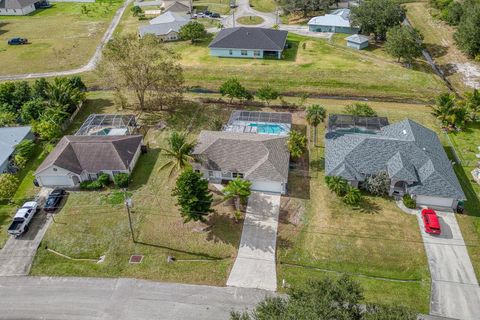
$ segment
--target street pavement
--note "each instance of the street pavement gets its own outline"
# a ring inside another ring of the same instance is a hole
[[[441,212],[437,211],[441,224],[442,234],[437,236],[428,234],[424,231],[424,225],[419,211],[417,216],[428,259],[432,282],[432,286],[430,310],[430,314],[457,319],[467,320],[480,319],[480,288],[472,265],[458,224],[454,213],[450,212]]]
[[[218,287],[154,282],[142,280],[127,279],[46,277],[0,277],[0,319],[44,319],[55,320],[59,319],[80,320],[129,320],[134,319],[179,320],[186,319],[205,320],[228,319],[232,310],[245,310],[253,307],[271,293],[262,290],[227,287]]]
[[[275,291],[277,286],[275,256],[277,232],[280,202],[281,195],[277,194],[269,194],[261,192],[252,192],[249,198],[241,239],[240,246],[236,260],[227,281],[227,285],[236,287],[253,288]]]

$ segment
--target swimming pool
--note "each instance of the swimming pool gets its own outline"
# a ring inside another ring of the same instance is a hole
[[[286,130],[281,126],[277,124],[265,124],[251,123],[247,126],[253,127],[257,127],[257,133],[260,134],[280,135],[281,134]]]

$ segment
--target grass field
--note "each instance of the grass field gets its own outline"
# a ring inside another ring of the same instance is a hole
[[[274,0],[250,0],[250,6],[256,10],[263,12],[274,12],[276,9],[276,4]]]
[[[260,24],[264,22],[264,19],[258,16],[245,16],[238,18],[237,21],[239,24],[246,25],[256,25]]]
[[[465,84],[466,81],[480,81],[478,76],[463,74],[455,70],[460,66],[466,67],[465,63],[475,64],[480,71],[480,64],[467,58],[456,46],[453,39],[454,28],[450,26],[438,19],[433,18],[429,11],[435,10],[430,7],[429,2],[405,3],[408,18],[414,27],[420,30],[424,37],[424,42],[428,50],[432,55],[437,64],[444,72],[448,79],[457,90],[461,92],[473,89]]]
[[[56,218],[57,223],[52,225],[45,237],[35,259],[31,274],[39,275],[116,276],[133,277],[167,281],[224,285],[238,247],[242,225],[234,223],[232,206],[223,202],[221,196],[215,195],[215,213],[210,215],[207,223],[192,223],[184,224],[175,205],[175,199],[170,195],[175,179],[168,178],[168,171],[158,171],[166,161],[159,148],[165,145],[167,137],[171,129],[183,129],[193,120],[192,140],[201,128],[209,127],[208,120],[217,117],[227,120],[228,113],[213,107],[207,108],[186,107],[174,113],[144,114],[141,121],[153,123],[163,120],[167,122],[169,129],[162,131],[150,130],[146,138],[151,150],[141,157],[132,176],[132,185],[128,188],[134,203],[134,209],[132,215],[137,244],[131,242],[127,216],[123,204],[123,192],[114,189],[98,192],[71,192],[65,205]],[[108,93],[99,92],[89,95],[86,106],[78,119],[77,126],[88,113],[129,112],[116,110],[110,100],[112,96]],[[106,256],[105,262],[101,264],[68,260],[44,250],[45,246],[75,258],[97,258],[102,255]],[[141,254],[145,256],[143,262],[138,265],[129,265],[128,260],[131,254]],[[178,260],[172,264],[167,264],[167,258],[170,254]]]
[[[193,5],[197,10],[197,12],[207,10],[218,13],[224,15],[228,14],[230,11],[230,0],[195,0],[193,1]]]
[[[87,62],[93,54],[113,16],[115,12],[121,4],[121,0],[110,0],[87,4],[73,3],[54,3],[53,8],[38,10],[27,16],[1,16],[0,21],[0,75],[50,71],[59,71],[79,67]],[[18,46],[7,46],[7,40],[14,37],[23,37],[28,39],[30,44]],[[87,7],[88,13],[82,13],[82,6]]]
[[[319,147],[311,147],[310,156],[310,179],[291,174],[289,182],[289,189],[292,195],[290,202],[295,214],[282,217],[279,232],[279,249],[278,253],[279,267],[279,284],[284,278],[288,284],[298,284],[308,279],[343,273],[350,274],[365,287],[366,300],[392,304],[404,304],[421,312],[428,312],[430,289],[430,278],[424,249],[416,218],[400,211],[392,200],[367,196],[361,210],[353,210],[344,204],[328,190],[324,183],[323,166],[323,126],[319,126]],[[381,116],[387,116],[391,123],[408,117],[435,129],[435,123],[425,106],[370,103]],[[314,101],[325,105],[329,113],[341,112],[347,101]],[[374,277],[405,281],[405,282],[374,279]],[[301,124],[305,121],[301,118],[296,122]]]

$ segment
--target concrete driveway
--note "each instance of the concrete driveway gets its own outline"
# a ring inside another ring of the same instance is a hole
[[[11,237],[8,239],[5,245],[0,251],[0,276],[13,276],[28,275],[32,263],[38,247],[47,229],[51,222],[51,219],[42,211],[36,213],[29,225],[29,230],[23,235],[17,238]],[[37,199],[39,206],[42,206],[51,190],[52,189],[42,188]]]
[[[45,277],[0,277],[0,319],[33,319],[106,320],[157,319],[174,320],[190,319],[205,320],[228,319],[231,310],[242,310],[253,307],[271,293],[262,290],[222,287],[216,287],[155,282],[131,279],[124,279]]]
[[[277,286],[275,256],[278,220],[281,196],[278,194],[270,194],[259,192],[253,192],[249,198],[238,254],[228,279],[227,285],[236,287],[253,288],[275,291]]]
[[[250,7],[249,0],[237,0],[237,7],[234,14],[228,16],[221,21],[225,28],[229,28],[234,26],[234,18],[237,19],[241,17],[248,16],[256,16],[260,17],[264,20],[261,24],[252,26],[251,25],[248,27],[261,27],[270,28],[274,26],[276,22],[276,17],[274,13],[268,13],[260,12]],[[235,21],[235,26],[242,26],[242,25]]]
[[[432,286],[430,310],[430,314],[457,319],[480,319],[480,288],[463,239],[461,232],[454,214],[451,212],[441,212],[437,211],[441,223],[442,235],[436,236],[425,233],[424,226],[420,213],[416,214],[420,227],[428,260],[432,281]]]

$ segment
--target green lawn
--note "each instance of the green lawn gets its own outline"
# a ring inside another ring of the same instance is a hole
[[[264,19],[258,16],[245,16],[238,18],[237,21],[239,24],[246,25],[256,25],[260,24],[264,22]]]
[[[448,79],[458,91],[463,92],[472,90],[472,88],[465,85],[465,75],[456,71],[454,64],[472,63],[480,67],[480,64],[467,58],[456,46],[453,38],[454,28],[448,25],[439,19],[433,18],[430,12],[437,13],[427,2],[406,3],[407,15],[412,25],[420,31],[424,37],[424,42],[427,48],[432,55],[438,65],[445,73]]]
[[[273,12],[276,10],[276,6],[277,6],[274,0],[250,0],[250,6],[256,10],[263,12]]]
[[[232,206],[224,203],[221,196],[215,195],[215,213],[210,215],[207,223],[193,223],[184,224],[175,205],[175,199],[170,195],[175,180],[168,177],[168,172],[158,170],[167,160],[160,152],[160,147],[165,146],[167,136],[172,129],[184,130],[191,122],[194,129],[191,134],[192,140],[201,128],[208,128],[210,119],[221,117],[223,121],[227,120],[229,112],[212,106],[200,108],[192,105],[178,108],[175,112],[144,113],[140,119],[142,123],[154,124],[161,120],[166,121],[169,129],[162,131],[151,129],[145,139],[151,150],[145,155],[141,156],[132,177],[133,181],[129,188],[134,204],[134,209],[132,214],[136,239],[139,243],[133,244],[130,237],[127,215],[123,206],[123,198],[120,191],[113,189],[97,192],[70,192],[67,202],[56,218],[57,223],[50,227],[35,258],[31,275],[113,276],[144,278],[156,280],[219,285],[224,285],[238,248],[242,225],[234,223]],[[85,108],[76,121],[77,127],[90,112],[131,112],[131,110],[116,110],[110,102],[111,94],[103,92],[89,94],[89,99]],[[105,262],[101,264],[74,261],[59,257],[45,250],[45,246],[75,258],[97,258],[102,255],[106,256]],[[144,261],[139,265],[129,265],[128,260],[131,254],[141,254],[145,256]],[[173,255],[177,260],[174,264],[167,264],[167,255]]]
[[[197,10],[197,12],[207,10],[218,13],[224,15],[229,14],[230,10],[230,0],[195,0],[193,1],[193,5]]]
[[[413,99],[425,101],[430,100],[438,94],[446,89],[443,83],[428,69],[416,70],[406,69],[383,55],[377,54],[373,51],[365,53],[360,51],[352,50],[336,44],[331,44],[325,40],[302,37],[291,34],[289,38],[290,49],[284,51],[284,60],[265,60],[211,57],[207,46],[212,39],[193,45],[186,42],[169,43],[182,57],[181,63],[184,68],[185,79],[188,86],[217,90],[222,83],[230,77],[236,77],[250,89],[257,89],[268,82],[284,93],[299,93],[362,96],[370,97],[374,96],[396,99]]]
[[[323,137],[324,131],[323,126],[319,126],[319,147],[311,146],[310,159],[310,178],[306,178],[294,173],[290,175],[289,188],[291,195],[290,204],[291,210],[282,217],[279,232],[278,268],[280,284],[283,278],[291,285],[299,284],[308,279],[344,273],[351,274],[365,289],[366,300],[398,305],[404,304],[420,312],[429,313],[430,277],[425,253],[416,218],[400,211],[392,200],[367,196],[360,210],[353,210],[329,191],[324,182],[323,167],[324,158]],[[426,106],[370,103],[380,116],[387,116],[391,123],[408,117],[435,129],[435,123]],[[342,101],[316,101],[326,106],[329,113],[340,112],[346,103]],[[304,125],[304,118],[298,118],[295,123]]]
[[[38,10],[27,16],[2,16],[0,22],[0,75],[63,70],[79,67],[87,62],[93,54],[114,14],[121,4],[122,0],[111,0],[87,4],[75,3],[53,3],[53,8]],[[18,46],[7,46],[7,40],[13,37],[27,37],[31,44]],[[82,6],[87,7],[88,13],[82,13]]]

